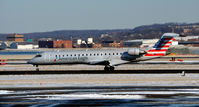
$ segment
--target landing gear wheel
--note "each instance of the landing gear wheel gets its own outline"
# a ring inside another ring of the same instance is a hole
[[[104,69],[104,71],[109,71],[109,67],[107,66],[105,66]]]
[[[104,71],[114,71],[114,67],[112,66],[105,66],[104,69]]]
[[[37,66],[36,71],[39,71],[39,68]]]
[[[39,71],[39,68],[37,64],[36,67],[36,71]]]
[[[110,71],[114,71],[114,67],[112,66],[109,67]]]

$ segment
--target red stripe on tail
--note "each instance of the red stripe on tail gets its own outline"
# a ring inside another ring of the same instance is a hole
[[[164,56],[166,54],[164,53],[157,53],[153,54],[145,54],[145,56]]]
[[[166,52],[168,50],[166,49],[163,49],[159,50],[150,50],[147,52]]]
[[[167,45],[163,46],[157,46],[157,48],[169,48],[170,46],[171,45]]]
[[[173,42],[163,42],[163,44],[171,44]]]
[[[164,40],[173,40],[174,41],[176,39],[172,38],[164,38]]]

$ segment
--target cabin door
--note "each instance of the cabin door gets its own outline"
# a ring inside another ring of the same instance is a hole
[[[44,58],[45,58],[45,62],[50,62],[50,54],[46,54]]]

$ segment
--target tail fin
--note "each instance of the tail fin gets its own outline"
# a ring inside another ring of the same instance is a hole
[[[166,53],[168,49],[171,45],[174,40],[175,40],[174,37],[178,37],[179,35],[180,34],[172,33],[164,33],[160,40],[156,43],[152,49],[148,50],[146,54],[144,55],[147,56],[162,56],[166,55]]]

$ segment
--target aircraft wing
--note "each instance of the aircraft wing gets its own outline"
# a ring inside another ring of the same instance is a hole
[[[89,62],[91,63],[89,64],[96,65],[100,65],[101,64],[102,65],[106,63],[108,63],[108,61],[104,60],[93,60]]]
[[[129,63],[129,61],[127,61],[116,59],[112,59],[110,60],[93,60],[89,63],[95,65],[103,65],[108,63],[109,64],[112,66],[116,66],[124,64]]]
[[[117,66],[125,64],[199,64],[199,61],[145,61],[133,62],[117,59],[113,59],[109,60],[93,60],[89,63],[95,65],[101,65],[99,64],[103,65],[108,63],[112,66]]]
[[[109,61],[110,65],[113,66],[118,66],[123,64],[127,64],[131,62],[129,61],[128,61],[117,59],[113,59]]]

